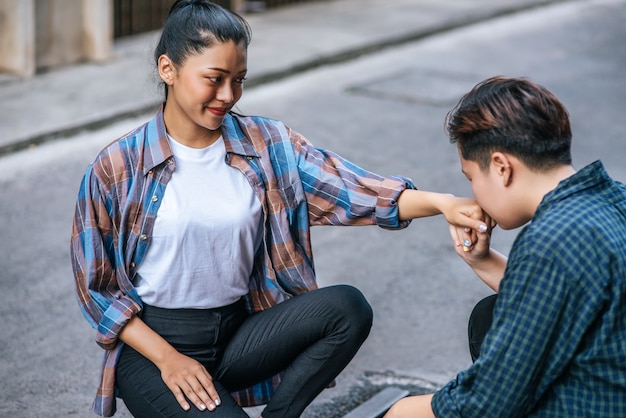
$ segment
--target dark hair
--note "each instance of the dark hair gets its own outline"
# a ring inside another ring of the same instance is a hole
[[[464,159],[474,161],[484,170],[488,168],[491,154],[497,151],[506,152],[518,158],[532,170],[546,170],[562,165],[571,164],[571,129],[567,111],[560,101],[547,89],[524,78],[507,78],[499,76],[487,79],[481,82],[461,98],[459,102],[446,116],[445,125],[451,143],[457,144]]]
[[[164,54],[168,56],[175,66],[180,67],[190,55],[200,53],[218,42],[232,41],[236,44],[242,43],[247,48],[251,40],[251,31],[249,25],[241,16],[207,0],[177,0],[172,6],[166,19],[157,45],[154,52],[154,62],[158,66],[159,57]],[[165,95],[167,98],[167,86],[165,86]]]

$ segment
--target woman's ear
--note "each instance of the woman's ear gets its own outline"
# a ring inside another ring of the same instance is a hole
[[[173,63],[169,57],[165,53],[158,58],[157,66],[159,74],[164,83],[168,86],[172,84],[175,75],[176,69]]]
[[[500,152],[494,152],[491,157],[491,169],[494,170],[494,173],[501,178],[503,186],[508,187],[512,183],[513,179],[513,166],[512,162],[510,158],[507,154]]]

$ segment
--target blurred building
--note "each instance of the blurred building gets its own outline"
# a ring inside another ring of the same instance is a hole
[[[38,70],[86,60],[105,60],[111,55],[112,37],[112,0],[0,0],[0,71],[10,72],[26,78],[35,74]]]
[[[175,0],[0,0],[0,71],[15,74],[23,78],[27,78],[47,69],[85,61],[104,61],[111,58],[113,43],[117,38],[153,30],[160,28],[169,9]],[[317,0],[212,0],[216,3],[239,12],[258,11],[287,4]]]

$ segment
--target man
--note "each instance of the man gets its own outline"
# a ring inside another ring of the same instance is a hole
[[[576,172],[571,164],[571,130],[567,110],[550,91],[526,79],[494,77],[480,83],[464,96],[447,117],[446,125],[452,143],[457,144],[463,173],[471,183],[475,198],[494,223],[507,230],[528,224],[519,232],[508,259],[489,247],[490,233],[477,234],[477,243],[469,249],[460,247],[459,230],[450,228],[458,253],[480,277],[498,293],[491,324],[474,364],[433,395],[408,397],[396,402],[385,418],[412,417],[624,417],[626,413],[626,187],[608,176],[601,162],[597,161]]]

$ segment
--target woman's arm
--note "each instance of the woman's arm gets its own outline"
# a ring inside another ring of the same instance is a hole
[[[219,396],[212,382],[212,377],[203,365],[191,358],[180,353],[165,340],[144,323],[139,317],[135,316],[127,322],[127,323],[119,335],[120,339],[155,364],[161,372],[162,379],[172,392],[183,409],[188,411],[190,407],[187,398],[201,411],[208,409],[212,411],[221,404]]]
[[[190,409],[184,394],[200,409],[214,409],[219,398],[211,382],[211,377],[203,366],[194,360],[179,353],[161,337],[151,329],[136,315],[140,310],[139,304],[121,290],[112,260],[116,259],[107,242],[113,242],[117,237],[112,233],[116,228],[113,224],[112,216],[107,212],[107,197],[100,184],[99,178],[94,173],[93,166],[90,165],[83,179],[77,201],[71,243],[71,254],[77,293],[84,315],[98,332],[95,340],[105,349],[113,349],[121,340],[153,362],[161,371],[163,380],[185,410]]]
[[[482,221],[483,217],[483,212],[479,205],[472,199],[457,197],[451,194],[440,193],[417,190],[407,189],[400,194],[398,200],[399,216],[401,220],[406,220],[437,215],[442,214],[450,224],[469,228],[475,231],[485,232],[488,226]]]
[[[112,211],[107,203],[115,200],[109,193],[108,188],[100,179],[96,173],[93,165],[90,165],[82,179],[77,198],[70,245],[70,253],[76,293],[82,313],[96,331],[96,341],[104,350],[111,350],[117,346],[119,333],[129,319],[141,310],[139,303],[127,294],[121,291],[120,277],[117,273],[115,253],[116,249],[114,244],[118,238],[119,225],[114,224]]]
[[[369,222],[375,223],[384,228],[399,229],[408,226],[410,220],[442,214],[449,223],[470,228],[475,231],[486,231],[486,225],[479,220],[483,217],[482,210],[474,200],[447,194],[415,190],[411,180],[403,177],[384,177],[365,170],[331,151],[316,148],[300,134],[287,128],[296,157],[299,174],[306,194],[309,207],[309,220],[311,225],[365,225]]]

